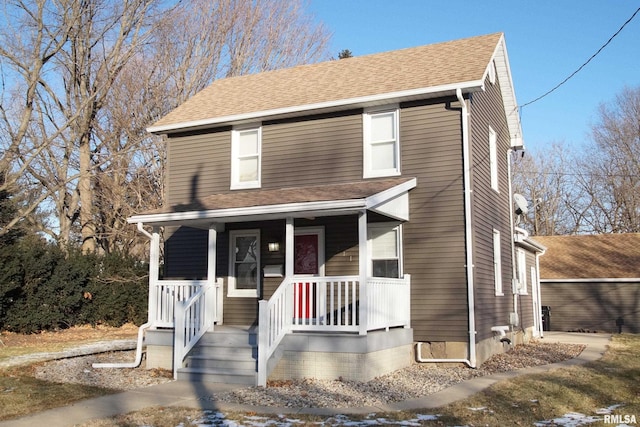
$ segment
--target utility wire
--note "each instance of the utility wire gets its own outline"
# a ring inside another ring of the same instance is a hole
[[[591,57],[576,70],[561,82],[551,89],[542,95],[535,99],[524,104],[519,107],[521,109],[526,106],[530,105],[538,101],[547,96],[556,90],[577,74],[579,72],[601,52],[606,46],[610,44],[615,37],[631,22],[640,11],[639,7],[626,22],[608,39],[606,43],[601,46]]]

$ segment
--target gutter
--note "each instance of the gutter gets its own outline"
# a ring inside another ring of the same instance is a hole
[[[470,147],[468,123],[469,112],[460,87],[456,91],[456,95],[461,105],[462,137],[463,148],[464,194],[465,228],[465,252],[466,250],[465,264],[467,281],[469,352],[468,359],[423,359],[421,353],[421,342],[416,344],[417,351],[416,358],[418,362],[445,363],[465,363],[472,368],[477,368],[476,347],[475,306],[474,291],[474,275],[471,212],[471,178]]]
[[[436,86],[394,92],[362,96],[338,100],[334,100],[303,105],[291,106],[224,116],[163,125],[156,125],[146,128],[147,132],[154,134],[165,134],[183,131],[194,130],[231,123],[248,122],[257,120],[276,119],[302,113],[330,111],[335,110],[345,110],[349,108],[362,108],[374,104],[399,102],[431,96],[435,97],[448,95],[455,91],[456,93],[463,89],[468,92],[483,90],[484,80],[476,80]]]

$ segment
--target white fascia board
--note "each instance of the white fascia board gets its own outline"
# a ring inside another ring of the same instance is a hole
[[[542,279],[541,277],[540,282],[543,283],[568,283],[572,284],[587,283],[636,283],[640,282],[640,278],[600,278],[566,279]]]
[[[127,219],[127,223],[163,223],[163,224],[194,221],[201,221],[208,220],[226,222],[232,222],[234,218],[238,218],[272,216],[281,216],[285,214],[320,212],[331,212],[356,211],[365,208],[365,199],[351,199],[349,200],[336,200],[317,202],[296,203],[226,209],[182,212],[142,215],[136,215]]]
[[[518,234],[516,234],[514,240],[517,245],[525,249],[531,250],[535,252],[542,253],[544,254],[546,252],[547,248],[534,240],[531,239]]]
[[[417,181],[415,177],[413,179],[371,196],[366,199],[366,208],[398,220],[409,221],[409,205],[408,192],[417,186]]]
[[[518,108],[506,46],[504,35],[503,34],[495,50],[491,61],[495,63],[497,78],[502,91],[502,98],[508,125],[512,147],[517,148],[524,147],[524,143],[522,134],[522,130]],[[488,64],[487,71],[485,71],[485,77],[488,72],[488,67],[492,64]]]
[[[466,92],[479,91],[483,89],[483,80],[473,81],[393,92],[366,96],[311,104],[301,105],[234,115],[217,117],[173,124],[147,127],[147,133],[162,134],[167,132],[209,127],[217,125],[238,123],[254,120],[270,118],[317,110],[328,110],[343,107],[362,107],[382,102],[399,102],[405,99],[413,99],[424,95],[454,92],[459,88]]]

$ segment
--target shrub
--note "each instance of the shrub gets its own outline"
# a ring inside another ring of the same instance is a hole
[[[85,291],[84,297],[86,301],[85,308],[87,319],[91,324],[102,323],[112,326],[120,326],[126,323],[132,323],[139,325],[145,322],[147,318],[148,288],[148,265],[131,256],[118,253],[113,253],[100,257],[96,257],[97,272],[92,278]]]
[[[118,327],[127,322],[141,324],[146,320],[148,287],[146,276],[147,266],[134,258],[117,253],[103,256],[82,254],[74,249],[66,254],[54,244],[35,238],[29,238],[12,245],[0,246],[0,328],[16,332],[27,333],[66,328],[77,325],[102,323]]]

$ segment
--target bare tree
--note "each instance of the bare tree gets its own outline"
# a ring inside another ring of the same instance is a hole
[[[97,245],[105,251],[126,247],[133,239],[124,219],[133,213],[158,206],[163,198],[164,148],[160,139],[146,134],[145,128],[217,78],[273,69],[327,58],[327,31],[305,14],[301,1],[197,0],[172,4],[155,0],[58,0],[5,2],[3,22],[8,24],[0,29],[0,75],[2,79],[0,109],[0,170],[4,174],[3,187],[16,183],[27,200],[17,217],[0,229],[0,235],[22,218],[29,218],[38,210],[49,214],[50,222],[31,221],[61,244],[80,243],[86,253],[95,250]],[[164,7],[160,14],[154,7]]]
[[[3,176],[0,180],[0,190],[5,190],[16,186],[19,182],[24,185],[23,192],[31,195],[31,203],[23,204],[11,220],[6,222],[0,230],[0,235],[7,234],[14,225],[34,212],[48,195],[46,188],[42,191],[30,181],[22,179],[43,151],[47,149],[54,139],[45,137],[40,133],[52,116],[47,104],[41,105],[39,101],[52,87],[44,81],[44,75],[54,71],[53,58],[61,52],[68,40],[69,31],[79,18],[72,9],[62,8],[51,15],[46,0],[38,0],[28,4],[17,2],[16,4],[6,3],[3,9],[4,15],[1,19],[3,29],[0,33],[0,69],[2,81],[0,96],[0,172]],[[54,132],[62,132],[67,126],[61,123]]]
[[[514,189],[532,201],[534,206],[525,220],[525,225],[533,234],[544,235],[584,233],[613,233],[640,232],[640,88],[625,88],[610,104],[600,104],[597,122],[591,127],[591,143],[573,150],[570,155],[567,146],[555,145],[549,150],[535,152],[514,164]]]
[[[592,126],[591,143],[587,148],[580,164],[581,178],[578,184],[588,197],[589,207],[585,220],[591,232],[606,233],[640,232],[640,87],[635,88],[626,88],[609,104],[601,104],[598,113],[598,121]]]
[[[96,184],[99,188],[94,199],[98,227],[96,235],[101,248],[106,251],[134,246],[136,239],[135,230],[126,224],[125,218],[133,214],[160,206],[164,198],[164,145],[161,139],[146,133],[145,128],[219,77],[262,71],[320,60],[328,57],[327,45],[328,35],[323,26],[311,22],[298,1],[263,1],[251,2],[228,0],[210,1],[198,0],[182,4],[165,14],[157,24],[152,38],[144,51],[137,54],[121,71],[108,98],[109,107],[101,109],[96,132],[102,142],[102,157],[109,160],[96,167]]]
[[[130,0],[119,2],[104,0],[72,0],[52,1],[41,0],[6,3],[4,20],[8,25],[0,36],[6,44],[0,52],[1,62],[11,68],[6,71],[3,66],[3,80],[9,88],[4,90],[2,96],[2,126],[9,130],[9,140],[2,142],[4,153],[0,167],[15,182],[21,181],[23,191],[38,195],[14,220],[27,216],[45,203],[55,216],[54,226],[42,229],[63,244],[69,244],[72,226],[79,218],[84,252],[94,251],[94,222],[92,216],[92,160],[100,142],[95,139],[96,118],[120,70],[142,45],[145,38],[153,0]],[[11,100],[26,98],[25,107]]]
[[[576,173],[573,167],[575,161],[563,143],[555,143],[548,149],[529,152],[523,157],[518,156],[514,158],[513,167],[513,190],[523,195],[529,202],[529,213],[523,217],[521,226],[525,227],[534,235],[552,235],[573,234],[579,232],[584,208],[581,202],[581,196],[575,187]]]

